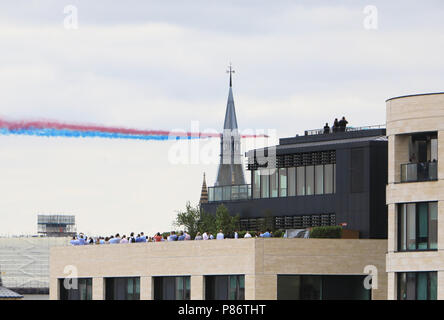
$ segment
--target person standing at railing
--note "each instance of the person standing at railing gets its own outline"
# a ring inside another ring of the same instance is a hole
[[[346,126],[348,123],[349,122],[345,119],[344,115],[341,120],[339,122],[339,128],[340,130],[338,131],[343,132],[347,131],[346,130]]]
[[[330,128],[327,122],[324,127],[324,132],[322,133],[327,134],[331,133],[330,132]]]
[[[334,123],[332,127],[333,134],[334,133],[335,133],[339,131],[339,123],[337,118],[335,118]]]

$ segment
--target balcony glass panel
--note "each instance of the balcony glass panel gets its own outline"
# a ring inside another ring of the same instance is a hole
[[[239,191],[239,186],[232,186],[231,189],[231,200],[238,200],[240,198]]]
[[[214,197],[215,201],[222,201],[222,188],[220,187],[215,187],[214,190]]]
[[[231,186],[224,186],[223,189],[223,199],[224,201],[228,201],[231,200]]]
[[[437,166],[438,162],[432,162],[410,163],[401,165],[401,182],[411,182],[424,181],[437,180]]]

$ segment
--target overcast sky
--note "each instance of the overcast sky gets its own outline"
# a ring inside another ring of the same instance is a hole
[[[228,90],[227,64],[231,61],[235,70],[233,89],[239,129],[275,129],[279,138],[302,133],[306,129],[318,128],[344,114],[352,126],[385,124],[385,100],[390,97],[421,92],[443,91],[444,81],[444,3],[440,0],[412,1],[259,1],[255,0],[195,1],[117,1],[5,0],[0,2],[0,117],[10,119],[44,119],[149,129],[191,129],[192,121],[198,121],[200,130],[222,130]],[[186,200],[196,204],[199,199],[203,172],[207,172],[207,184],[215,184],[217,154],[193,163],[175,163],[170,150],[181,147],[185,149],[202,148],[218,141],[203,141],[192,147],[189,143],[97,139],[41,138],[22,136],[0,136],[0,234],[17,234],[36,233],[37,213],[75,214],[79,230],[93,234],[168,231],[177,211],[185,207]],[[364,28],[370,16],[363,10],[369,5],[377,7],[377,29]],[[73,11],[63,9],[72,4],[77,11],[78,29],[65,28]]]

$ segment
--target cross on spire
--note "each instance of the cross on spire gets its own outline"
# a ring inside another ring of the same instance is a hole
[[[228,70],[225,72],[230,73],[230,87],[232,87],[232,73],[235,73],[235,70],[232,69],[232,65],[230,61],[229,70]]]

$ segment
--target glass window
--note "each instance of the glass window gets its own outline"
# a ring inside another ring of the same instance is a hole
[[[298,196],[305,195],[305,167],[303,166],[301,167],[297,167],[297,194]]]
[[[69,279],[59,279],[59,289],[60,295],[59,300],[92,300],[92,278],[71,278]],[[78,282],[76,287],[74,281]],[[69,287],[65,287],[65,285],[69,285]]]
[[[270,184],[271,196],[272,198],[277,197],[278,197],[278,169],[270,169],[271,173],[270,178]]]
[[[239,199],[244,199],[242,200],[249,199],[248,191],[248,187],[250,186],[246,185],[242,185],[240,186],[239,187]]]
[[[325,194],[329,194],[333,193],[333,164],[328,164],[324,166],[324,192]]]
[[[429,247],[431,249],[437,249],[437,242],[438,214],[438,202],[433,202],[429,203],[429,226],[428,230],[429,234],[428,233]]]
[[[322,165],[316,165],[315,168],[315,188],[316,194],[323,194],[324,192],[324,166]]]
[[[336,179],[337,181],[336,176],[336,164],[333,164],[333,193],[336,193]]]
[[[119,277],[117,278],[105,278],[105,300],[140,300],[140,277]]]
[[[263,170],[261,170],[261,197],[264,198],[269,198],[269,177],[270,177],[268,168]]]
[[[397,274],[398,282],[398,300],[437,300],[437,272],[403,272]]]
[[[417,249],[419,250],[423,250],[428,248],[428,204],[426,203],[418,203],[417,206],[417,220],[418,224],[417,237]]]
[[[260,175],[260,171],[258,170],[254,170],[253,173],[253,198],[257,199],[260,198],[260,179],[261,181]]]
[[[153,277],[154,289],[154,300],[190,300],[190,276],[168,276],[164,277]]]
[[[228,201],[231,200],[231,186],[224,186],[223,189],[223,199],[224,201]]]
[[[214,188],[210,187],[209,189],[208,187],[209,194],[208,192],[209,196],[209,202],[213,202],[214,200]]]
[[[408,250],[416,250],[416,208],[415,204],[407,204],[407,246]]]
[[[244,275],[220,275],[218,276],[205,276],[205,300],[245,300],[245,292]]]
[[[279,187],[280,185],[279,196],[282,197],[286,197],[287,195],[287,169],[285,168],[280,168],[279,171]]]
[[[310,195],[314,194],[314,166],[306,166],[306,195]]]
[[[437,250],[437,202],[421,202],[419,203],[398,204],[398,250],[403,251],[407,250],[411,251],[420,250]]]
[[[288,196],[295,196],[296,194],[296,168],[292,167],[293,168],[288,168],[288,175],[287,179],[288,183]]]
[[[277,299],[280,300],[371,300],[371,290],[367,290],[363,285],[365,276],[361,275],[277,275]]]
[[[214,190],[214,197],[215,201],[222,201],[222,188],[220,187],[215,187]]]
[[[399,232],[399,246],[398,250],[399,250],[403,251],[407,249],[406,241],[407,227],[407,214],[406,212],[407,206],[403,205],[400,205],[399,216],[399,228],[398,226]]]
[[[240,197],[239,192],[239,186],[231,186],[231,200],[239,200]]]

